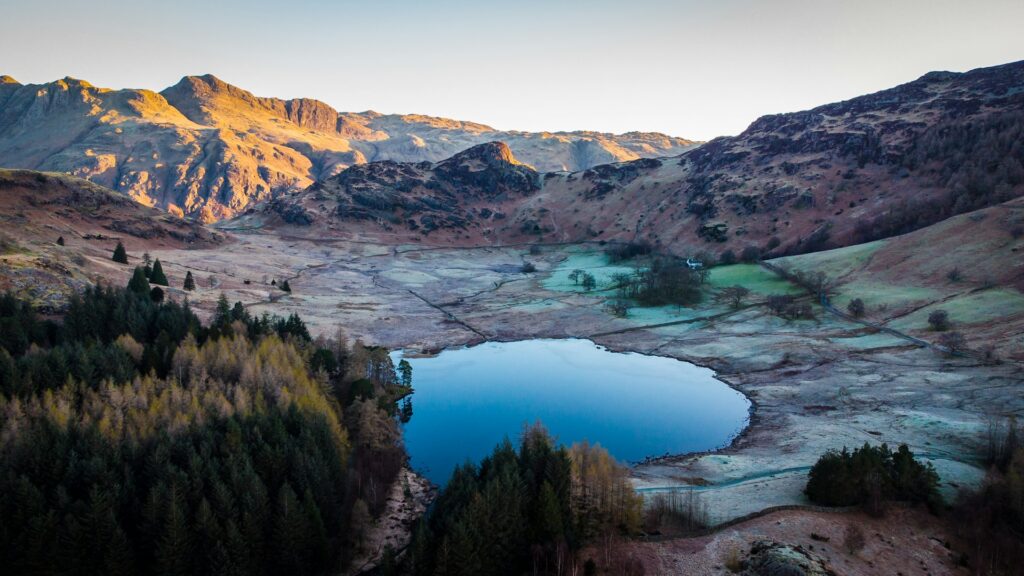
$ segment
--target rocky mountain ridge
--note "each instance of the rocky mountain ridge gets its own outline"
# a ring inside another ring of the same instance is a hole
[[[23,85],[7,75],[0,80],[0,167],[65,172],[128,194],[140,203],[209,222],[234,216],[254,203],[307,187],[318,179],[329,178],[348,167],[372,161],[438,162],[473,146],[495,140],[505,140],[519,157],[543,170],[581,170],[602,163],[676,154],[696,144],[692,141],[651,133],[608,134],[593,132],[536,133],[499,131],[481,124],[419,115],[387,115],[374,112],[340,113],[320,100],[261,98],[210,75],[187,77],[161,92],[105,89],[71,77],[41,85]]]
[[[325,179],[304,192],[288,196],[242,217],[252,225],[312,225],[310,233],[386,233],[410,242],[463,243],[577,242],[587,240],[643,241],[676,252],[740,250],[748,246],[774,255],[815,251],[905,233],[959,213],[1001,203],[1024,194],[1024,61],[962,73],[933,72],[915,81],[887,90],[803,112],[762,117],[739,136],[716,139],[673,158],[647,159],[595,166],[582,171],[536,173],[537,190],[489,197],[481,182],[504,178],[511,162],[483,166],[472,183],[449,178],[433,164],[369,164],[347,177]]]

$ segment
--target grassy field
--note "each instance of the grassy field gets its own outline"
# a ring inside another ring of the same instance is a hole
[[[822,272],[831,278],[840,278],[860,269],[866,264],[873,254],[885,245],[886,239],[872,242],[819,252],[779,258],[772,260],[772,263],[795,270],[810,272]]]
[[[876,334],[870,334],[854,337],[838,337],[828,339],[832,342],[847,347],[860,350],[869,350],[869,349],[908,345],[909,341],[886,333],[878,333]]]
[[[901,330],[927,329],[928,325],[927,319],[930,313],[939,309],[947,311],[955,329],[957,324],[976,324],[997,321],[1015,315],[1024,314],[1024,294],[1012,289],[996,288],[955,297],[947,301],[932,304],[891,322],[890,327]]]
[[[898,309],[911,304],[929,302],[941,297],[939,292],[930,288],[915,286],[884,284],[876,281],[866,280],[857,280],[841,285],[832,299],[833,304],[843,310],[852,299],[859,298],[865,303],[869,313],[883,306],[894,309]]]
[[[718,266],[711,269],[708,283],[711,288],[716,289],[734,285],[740,285],[745,287],[757,294],[763,295],[772,294],[792,294],[799,293],[803,290],[756,264],[734,264],[736,265]]]
[[[600,291],[609,287],[612,275],[618,273],[629,273],[633,271],[633,266],[626,264],[612,264],[604,253],[596,252],[586,252],[571,255],[552,270],[549,276],[542,281],[542,286],[549,290],[568,292],[583,292],[582,287],[568,278],[573,270],[580,269],[594,275],[597,282],[596,290]]]

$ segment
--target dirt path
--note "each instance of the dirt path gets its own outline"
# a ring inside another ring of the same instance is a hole
[[[728,575],[732,573],[727,565],[728,558],[744,557],[754,542],[763,540],[797,546],[827,564],[828,568],[841,576],[873,576],[879,574],[896,574],[967,575],[969,570],[958,565],[958,555],[949,547],[955,540],[948,527],[935,517],[922,510],[895,508],[881,518],[874,518],[857,511],[843,513],[809,510],[778,510],[747,519],[712,534],[661,541],[626,543],[622,551],[642,561],[646,574]],[[844,545],[845,530],[851,525],[860,528],[866,538],[862,549],[852,552]],[[584,550],[584,556],[601,557],[601,549]]]

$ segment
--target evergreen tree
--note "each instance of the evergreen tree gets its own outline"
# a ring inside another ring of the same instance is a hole
[[[65,241],[63,236],[59,236],[57,240],[57,244],[60,246],[65,246]]]
[[[182,494],[174,483],[168,490],[164,523],[156,551],[156,567],[157,573],[166,576],[187,576],[192,573],[191,564],[191,546],[187,519]]]
[[[413,408],[411,398],[411,396],[406,396],[402,401],[400,412],[400,421],[403,423],[407,423],[410,421],[413,414]]]
[[[291,292],[290,284],[289,284],[288,280],[284,280],[282,284],[280,285],[280,289],[285,292]]]
[[[310,537],[306,514],[290,484],[286,482],[279,491],[278,501],[273,519],[274,524],[273,541],[275,547],[274,560],[280,574],[307,574],[309,567]]]
[[[191,271],[187,271],[183,286],[184,290],[189,291],[195,291],[196,285]]]
[[[124,245],[119,241],[115,248],[112,256],[112,260],[119,263],[126,264],[128,263],[128,257]]]
[[[400,375],[400,381],[402,386],[407,387],[412,387],[412,366],[406,359],[402,359],[398,365],[398,371]]]
[[[160,260],[156,259],[153,264],[151,273],[149,279],[151,283],[163,286],[168,286],[168,280],[162,268]]]
[[[277,338],[271,325],[300,333],[301,318],[262,320],[267,330],[251,342],[244,333],[208,335],[185,303],[154,304],[145,294],[97,285],[72,298],[62,325],[36,320],[27,304],[0,294],[0,406],[23,403],[25,410],[8,410],[0,474],[0,514],[0,556],[7,571],[18,574],[223,574],[330,573],[342,562],[353,500],[366,495],[350,493],[348,487],[362,483],[385,495],[393,479],[364,464],[384,460],[375,449],[402,464],[399,436],[383,429],[397,424],[370,400],[367,407],[382,413],[367,448],[354,459],[337,407],[307,365],[307,345],[300,337]],[[218,307],[222,318],[238,320],[225,301]],[[239,383],[250,376],[260,382],[259,391]],[[138,287],[147,285],[140,266],[133,277]],[[301,500],[291,487],[301,487]]]
[[[162,303],[165,297],[165,293],[164,290],[157,286],[154,286],[150,291],[150,297],[153,302],[158,304]]]
[[[136,267],[134,270],[133,275],[127,286],[128,290],[136,294],[149,296],[151,291],[151,286],[145,275],[144,270],[140,267]]]
[[[228,326],[231,321],[231,310],[226,295],[222,293],[218,299],[212,324],[216,327],[222,329]]]
[[[249,323],[251,319],[243,304],[239,301],[236,301],[231,310],[230,314],[232,321],[241,321],[245,323]]]

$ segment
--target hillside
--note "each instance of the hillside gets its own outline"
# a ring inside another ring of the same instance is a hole
[[[0,78],[0,166],[69,173],[126,193],[140,203],[210,222],[232,216],[254,203],[285,192],[296,191],[353,165],[382,160],[410,162],[439,161],[472,146],[494,140],[505,140],[519,157],[543,170],[580,170],[604,163],[678,154],[693,145],[692,141],[651,133],[608,134],[591,132],[551,133],[503,132],[481,124],[417,115],[385,115],[373,112],[340,113],[319,100],[262,98],[210,76],[189,76],[159,93],[146,90],[109,90],[70,77],[41,85],[23,85],[7,75]]]
[[[139,205],[128,197],[84,180],[64,175],[20,170],[0,170],[0,292],[11,291],[46,311],[54,311],[66,305],[68,295],[79,291],[85,286],[106,279],[119,286],[126,282],[134,266],[139,265],[143,254],[151,250],[181,250],[219,247],[228,240],[225,236],[193,221],[185,220],[159,210]],[[127,247],[130,265],[111,262],[112,251],[120,240]],[[175,288],[180,288],[183,278],[171,278]]]
[[[375,232],[435,243],[576,242],[586,240],[643,240],[675,252],[739,250],[751,245],[776,255],[808,252],[868,241],[910,231],[957,214],[1010,200],[1024,193],[1024,61],[965,73],[932,73],[896,88],[803,112],[762,117],[739,136],[717,139],[673,158],[647,159],[592,167],[582,171],[538,174],[538,190],[486,199],[479,187],[448,179],[431,165],[391,163],[364,167],[358,174],[402,174],[395,178],[365,178],[355,187],[346,179],[329,178],[299,194],[286,196],[267,208],[290,224],[317,226],[295,234],[317,234],[335,227],[342,232]],[[499,180],[505,167],[489,166],[483,169]],[[426,196],[440,201],[426,208],[420,200]],[[271,224],[256,211],[248,219]],[[444,199],[433,193],[444,188]]]

